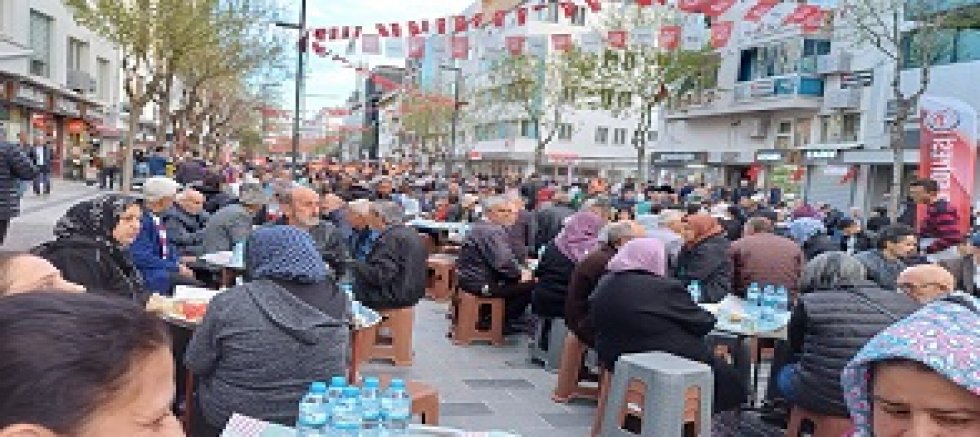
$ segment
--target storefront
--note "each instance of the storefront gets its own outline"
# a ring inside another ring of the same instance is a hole
[[[802,161],[806,168],[806,182],[804,190],[804,197],[809,204],[825,203],[844,212],[854,204],[860,167],[855,165],[847,164],[842,160],[841,150],[835,149],[804,149],[802,153]]]
[[[52,111],[55,125],[63,152],[65,166],[63,176],[70,179],[82,179],[90,162],[90,146],[85,122],[82,120],[83,108],[82,104],[78,101],[61,95],[53,97]]]
[[[800,159],[800,151],[784,149],[762,149],[755,152],[755,164],[759,167],[762,181],[761,188],[771,189],[776,188],[780,190],[783,199],[791,200],[802,195],[805,170],[799,163]]]
[[[649,164],[650,170],[650,180],[659,185],[664,184],[672,184],[682,181],[686,183],[712,182],[721,178],[720,168],[708,166],[708,152],[653,152],[650,156]]]

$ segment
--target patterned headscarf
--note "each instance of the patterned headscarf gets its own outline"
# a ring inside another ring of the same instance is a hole
[[[604,220],[598,215],[592,212],[578,212],[569,218],[558,235],[555,239],[555,244],[559,251],[572,261],[576,263],[585,258],[589,252],[595,249],[598,243],[598,234],[604,224]]]
[[[112,237],[113,231],[117,225],[123,212],[132,205],[136,203],[136,199],[130,197],[112,194],[107,194],[90,200],[79,202],[68,209],[66,213],[56,224],[54,230],[54,235],[60,239],[80,236],[98,241],[116,247],[120,246]]]
[[[798,244],[802,245],[808,240],[815,235],[823,233],[826,233],[826,228],[823,222],[817,219],[808,217],[795,219],[789,223],[789,234]]]
[[[614,272],[631,271],[644,271],[662,276],[665,275],[667,259],[664,243],[655,238],[638,238],[629,241],[620,248],[616,254],[607,265],[607,269]]]
[[[922,363],[955,384],[980,397],[980,320],[980,299],[958,293],[930,303],[909,316],[885,329],[870,340],[848,364],[841,376],[841,382],[848,407],[856,429],[854,436],[869,437],[873,435],[871,416],[871,381],[874,362],[892,359],[904,359]]]
[[[325,281],[328,276],[328,268],[316,248],[313,240],[309,233],[293,226],[279,225],[261,228],[253,232],[246,241],[246,267],[250,277],[254,279],[274,279],[306,283],[317,283]]]

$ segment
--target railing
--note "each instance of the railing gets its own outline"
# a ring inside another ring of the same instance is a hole
[[[808,75],[791,75],[765,78],[736,84],[734,88],[735,103],[755,102],[759,99],[771,99],[801,97],[821,97],[824,92],[824,82],[822,78]]]

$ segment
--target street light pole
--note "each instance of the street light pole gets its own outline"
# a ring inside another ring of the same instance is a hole
[[[307,0],[300,0],[300,18],[299,23],[286,23],[278,22],[274,24],[279,27],[294,29],[298,31],[299,40],[297,46],[297,66],[295,80],[295,91],[294,114],[292,138],[292,172],[294,180],[298,180],[300,175],[299,170],[300,119],[301,107],[301,99],[303,98],[304,78],[304,63],[307,41],[305,32]]]
[[[455,75],[454,92],[454,109],[451,124],[451,134],[450,149],[446,161],[446,167],[445,172],[447,177],[451,174],[454,164],[457,146],[457,131],[460,103],[460,90],[462,79],[462,71],[460,67],[439,65],[441,69],[454,71]]]

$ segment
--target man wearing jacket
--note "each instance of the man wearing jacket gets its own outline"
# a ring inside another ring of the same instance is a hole
[[[366,259],[355,261],[350,269],[354,280],[353,291],[357,299],[365,305],[375,310],[394,309],[414,306],[424,294],[427,278],[427,266],[428,250],[417,232],[404,224],[404,209],[398,204],[391,201],[377,201],[371,203],[367,223],[379,235]]]
[[[275,224],[294,226],[309,232],[322,258],[338,278],[343,276],[346,268],[347,250],[340,230],[327,221],[320,218],[320,197],[314,190],[304,187],[296,187],[284,191],[279,195],[280,205],[283,215]]]
[[[920,245],[925,253],[929,255],[931,261],[954,258],[956,257],[955,248],[962,240],[964,231],[959,228],[959,212],[947,200],[939,198],[939,186],[936,180],[930,179],[921,179],[911,182],[909,189],[910,195],[916,203],[926,205],[926,214],[919,229],[920,239]]]
[[[51,184],[50,175],[52,168],[53,153],[51,147],[46,144],[43,135],[36,135],[34,144],[30,149],[30,159],[37,169],[37,173],[34,179],[33,189],[35,196],[43,195],[49,195],[51,190]]]
[[[180,261],[180,256],[174,244],[170,239],[162,216],[174,203],[179,185],[171,179],[164,177],[153,177],[146,180],[143,185],[144,211],[141,221],[140,232],[129,249],[134,264],[142,275],[147,289],[165,295],[171,295],[175,283],[194,283],[194,273]]]
[[[209,216],[204,207],[205,197],[199,192],[192,189],[186,189],[178,195],[176,203],[163,214],[163,219],[167,227],[168,237],[175,245],[180,255],[185,256],[199,256],[204,254],[203,249],[204,232]]]
[[[897,290],[897,277],[907,267],[903,259],[915,253],[916,239],[913,229],[903,224],[896,224],[884,227],[878,236],[878,249],[870,250],[856,254],[855,258],[863,264],[867,274],[867,278],[882,288],[889,290]]]
[[[4,242],[11,219],[19,215],[20,209],[20,197],[19,193],[22,181],[32,180],[36,174],[36,170],[31,161],[17,145],[4,142],[0,142],[0,246]]]

